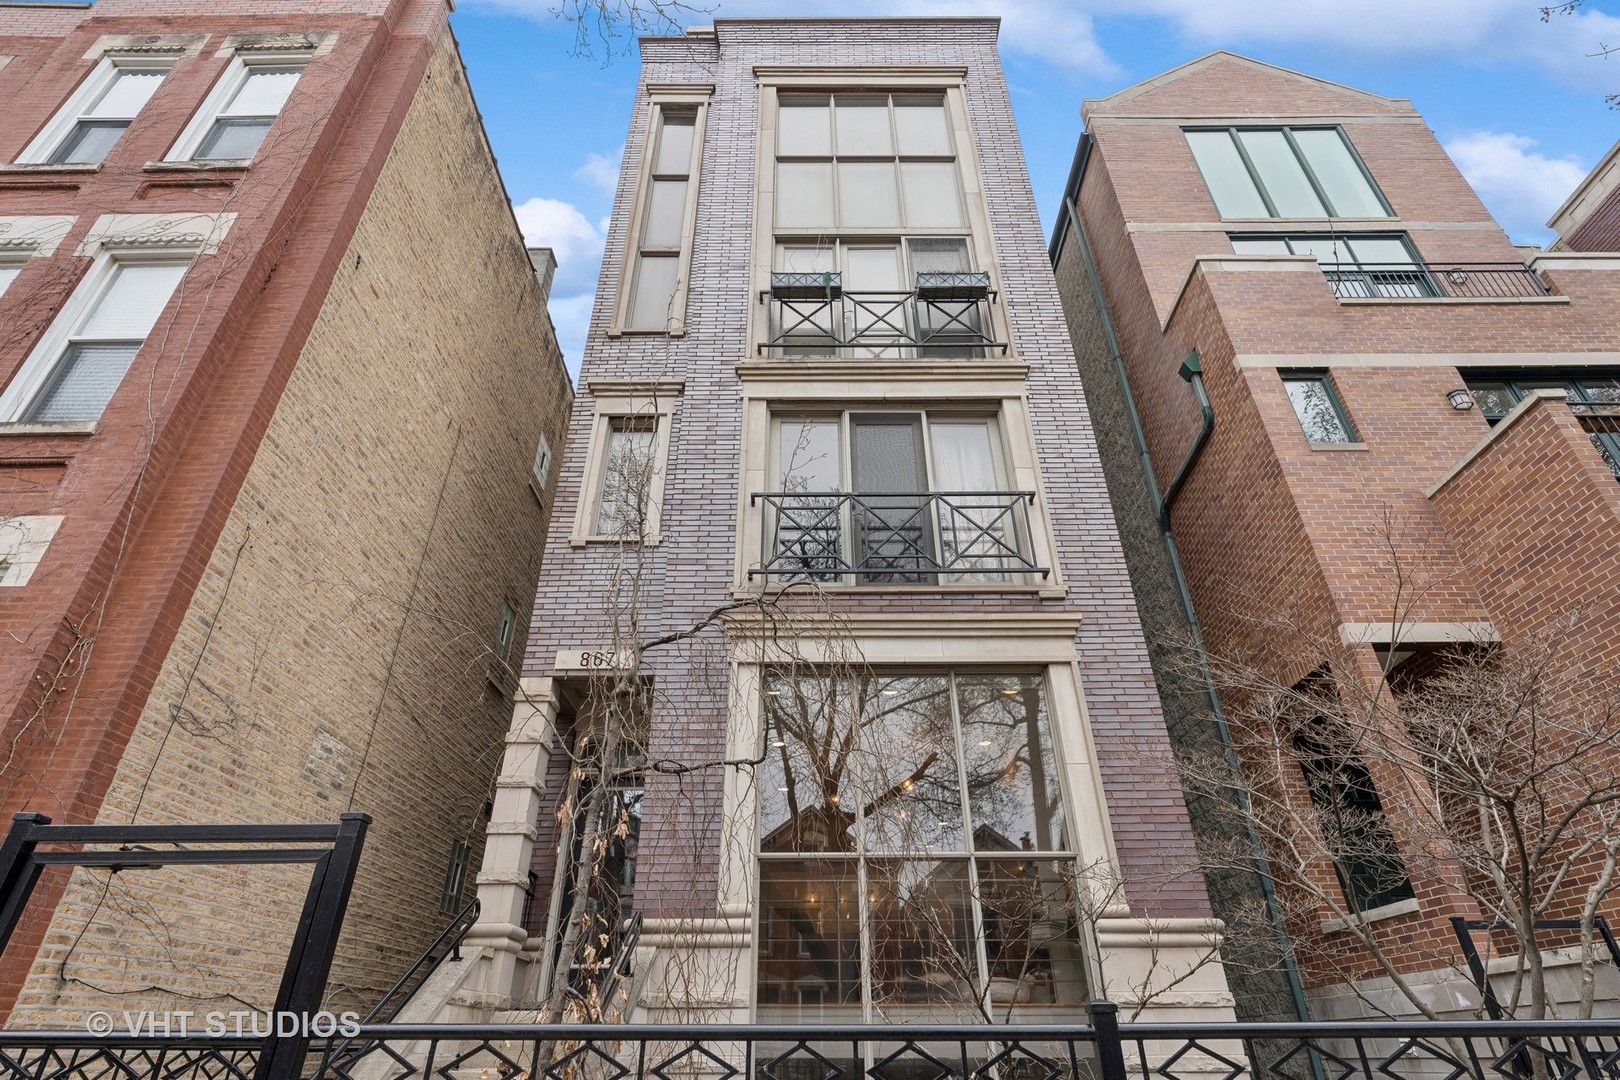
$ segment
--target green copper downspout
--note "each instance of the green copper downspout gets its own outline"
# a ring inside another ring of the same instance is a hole
[[[1189,383],[1202,412],[1202,426],[1165,494],[1161,496],[1152,462],[1090,248],[1075,202],[1093,142],[1089,132],[1082,134],[1064,194],[1063,209],[1067,219],[1060,222],[1048,252],[1055,266],[1064,233],[1071,230],[1076,239],[1125,406],[1184,616],[1191,632],[1205,695],[1231,773],[1268,916],[1278,940],[1285,974],[1298,1020],[1309,1022],[1309,1013],[1300,976],[1290,948],[1263,845],[1254,826],[1250,803],[1242,783],[1229,729],[1215,687],[1200,628],[1171,527],[1170,509],[1214,429],[1214,412],[1204,385],[1196,351],[1188,355],[1178,373]]]

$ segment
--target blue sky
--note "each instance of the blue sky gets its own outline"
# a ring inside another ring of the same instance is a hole
[[[1607,107],[1603,95],[1620,91],[1620,57],[1591,57],[1602,45],[1620,46],[1620,0],[1587,0],[1576,14],[1541,21],[1537,0],[958,0],[824,0],[796,3],[707,0],[716,15],[989,14],[1002,16],[1001,55],[1042,221],[1049,230],[1080,130],[1079,105],[1221,47],[1386,95],[1411,98],[1509,234],[1522,243],[1549,239],[1542,223],[1620,135],[1620,113]],[[635,52],[611,59],[573,57],[574,28],[551,14],[565,0],[460,0],[452,20],[502,173],[529,242],[554,246],[560,263],[550,306],[570,369],[577,372],[637,76]]]

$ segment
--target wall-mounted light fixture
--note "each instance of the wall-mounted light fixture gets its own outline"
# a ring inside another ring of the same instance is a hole
[[[1472,393],[1467,388],[1458,388],[1448,392],[1447,399],[1453,409],[1459,411],[1466,411],[1473,408],[1475,403]]]

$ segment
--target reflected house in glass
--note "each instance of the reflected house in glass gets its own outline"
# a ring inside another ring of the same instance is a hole
[[[1087,999],[1113,993],[1147,1016],[1229,1018],[1232,1004],[1222,967],[1199,945],[1218,939],[1174,773],[1161,764],[1169,747],[1069,345],[1063,333],[996,50],[997,20],[984,18],[724,19],[677,37],[648,39],[563,469],[553,549],[563,552],[540,588],[539,610],[492,819],[505,860],[486,869],[476,940],[490,949],[480,1000],[535,1001],[558,985],[571,961],[550,951],[576,907],[551,884],[580,864],[560,832],[589,700],[608,685],[627,641],[625,596],[636,596],[635,633],[678,640],[647,652],[640,676],[650,704],[632,905],[641,934],[608,1019],[904,1022],[928,1019],[1078,1020]],[[601,926],[610,953],[629,937]]]

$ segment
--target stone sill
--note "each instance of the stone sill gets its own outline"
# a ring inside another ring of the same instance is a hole
[[[0,437],[12,435],[94,435],[97,429],[97,421],[47,421],[45,422],[0,422]]]
[[[613,544],[628,547],[657,547],[661,542],[661,536],[656,534],[649,536],[638,542],[621,537],[591,534],[584,536],[574,536],[570,538],[570,547],[578,549],[593,545]]]
[[[1414,898],[1381,906],[1349,917],[1326,920],[1320,924],[1320,931],[1325,934],[1347,931],[1354,924],[1364,925],[1419,912],[1419,902]]]
[[[1552,296],[1510,297],[1346,297],[1337,299],[1341,306],[1371,306],[1412,305],[1416,306],[1502,304],[1569,304],[1572,300],[1569,296],[1556,295]]]
[[[1359,451],[1364,452],[1370,449],[1369,445],[1364,442],[1326,442],[1324,443],[1310,443],[1310,449],[1315,452]]]
[[[251,159],[219,159],[215,160],[171,161],[148,161],[142,167],[143,172],[201,172],[238,171],[247,169],[251,164]]]
[[[101,171],[102,163],[0,163],[0,174],[22,175],[43,174],[93,174]]]
[[[818,586],[817,593],[852,597],[869,596],[957,596],[974,594],[1004,596],[1037,596],[1043,599],[1062,599],[1068,596],[1065,586],[1047,584],[1035,585],[989,584],[867,586],[839,584]],[[771,595],[782,591],[767,592],[756,587],[741,586],[733,589],[733,599],[749,600]]]

